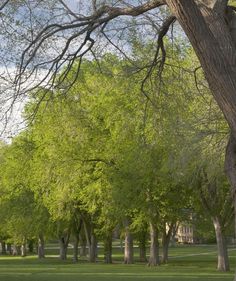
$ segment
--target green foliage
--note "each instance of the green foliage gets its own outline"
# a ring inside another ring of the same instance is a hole
[[[0,156],[2,193],[4,194],[2,202],[4,218],[8,223],[7,230],[11,237],[31,237],[41,232],[47,232],[49,223],[54,231],[57,225],[63,224],[63,229],[70,229],[72,223],[86,217],[95,228],[96,234],[102,236],[113,229],[127,217],[132,220],[131,230],[138,232],[151,221],[155,220],[160,229],[167,223],[187,220],[186,209],[202,212],[199,202],[196,198],[201,171],[205,171],[208,180],[217,182],[217,186],[222,186],[216,198],[219,202],[213,206],[215,211],[221,210],[229,188],[223,173],[223,161],[222,152],[225,146],[228,129],[222,116],[211,98],[201,70],[197,69],[198,63],[191,50],[186,46],[182,49],[175,48],[168,40],[166,44],[172,55],[168,57],[161,79],[154,83],[153,76],[160,75],[155,68],[145,81],[144,88],[140,89],[140,83],[151,69],[143,66],[148,63],[150,58],[144,55],[148,52],[152,55],[155,47],[151,44],[143,46],[135,37],[133,41],[134,56],[138,56],[137,61],[126,61],[108,53],[99,61],[84,61],[78,79],[65,97],[60,89],[48,90],[43,88],[31,97],[24,113],[26,120],[37,112],[33,121],[23,133],[16,137],[11,145],[2,147]],[[74,79],[76,66],[71,71],[64,84]]]

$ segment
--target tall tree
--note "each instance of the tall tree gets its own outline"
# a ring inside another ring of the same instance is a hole
[[[137,6],[122,1],[118,1],[111,4],[109,0],[102,3],[90,0],[82,10],[82,17],[75,7],[70,7],[64,0],[57,3],[65,12],[64,16],[58,15],[56,8],[53,12],[52,6],[40,1],[40,9],[44,11],[50,9],[48,13],[40,13],[45,15],[43,20],[48,19],[48,15],[54,12],[53,20],[47,20],[36,33],[32,30],[30,39],[28,29],[21,31],[21,39],[26,35],[26,40],[21,58],[17,58],[19,72],[14,83],[18,86],[24,86],[26,81],[31,79],[43,66],[48,65],[46,73],[38,85],[50,78],[49,85],[56,84],[60,87],[76,59],[81,60],[84,55],[90,53],[94,55],[93,49],[96,45],[96,34],[100,33],[111,43],[112,43],[106,32],[110,22],[114,22],[120,27],[119,23],[115,21],[118,17],[127,16],[137,17],[162,6],[167,6],[170,13],[163,22],[162,26],[158,31],[157,50],[152,64],[148,67],[147,78],[156,66],[160,68],[159,77],[164,64],[166,55],[163,41],[163,37],[167,34],[168,30],[175,20],[179,22],[190,41],[198,57],[214,97],[225,117],[232,131],[227,151],[226,164],[227,172],[231,181],[232,189],[234,195],[236,190],[235,168],[236,157],[234,152],[236,145],[236,102],[235,95],[236,85],[235,78],[236,74],[235,65],[235,14],[234,7],[230,6],[228,0],[203,0],[199,1],[191,0],[187,1],[181,0],[148,0]],[[12,6],[10,1],[6,1],[0,8],[4,16],[18,11],[19,7],[23,6],[24,13],[31,15],[35,13],[32,5],[25,5],[20,1]],[[54,43],[52,38],[60,38],[64,31],[68,32],[58,52],[53,51]],[[52,55],[52,59],[42,59],[42,51],[44,51],[49,46],[47,55]],[[68,65],[57,79],[56,75],[61,69],[61,65]],[[25,25],[21,21],[14,21],[11,25]],[[26,24],[35,28],[36,24],[29,23],[26,19]],[[74,44],[75,40],[80,42],[79,47]],[[77,75],[80,69],[80,63],[77,69]],[[162,58],[157,60],[160,53]],[[2,17],[4,22],[7,17]],[[14,99],[20,92],[14,95]],[[76,74],[74,81],[78,78]],[[26,43],[29,39],[31,43]]]

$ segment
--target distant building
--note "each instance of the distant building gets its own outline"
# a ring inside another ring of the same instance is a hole
[[[179,226],[175,237],[178,243],[186,243],[191,244],[196,242],[196,240],[194,236],[194,229],[193,225],[192,225],[188,223],[181,223]]]

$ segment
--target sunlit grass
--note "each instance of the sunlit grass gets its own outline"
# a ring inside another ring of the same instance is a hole
[[[83,259],[76,264],[72,263],[72,258],[69,254],[68,260],[64,262],[60,261],[56,255],[58,249],[48,250],[48,257],[43,260],[38,260],[36,256],[29,256],[25,258],[4,256],[0,257],[0,281],[103,281],[117,281],[121,280],[136,281],[134,280],[145,281],[153,280],[162,281],[179,281],[183,280],[190,281],[196,280],[201,281],[211,281],[215,280],[224,281],[233,280],[234,270],[236,263],[236,249],[230,249],[230,257],[232,270],[228,273],[221,273],[216,271],[216,247],[214,246],[187,246],[175,247],[170,249],[170,262],[166,265],[154,268],[138,262],[136,250],[136,264],[132,265],[126,265],[122,264],[122,254],[119,249],[115,249],[114,254],[114,264],[110,265],[104,264],[102,260],[102,253],[101,249],[97,264],[89,264]]]

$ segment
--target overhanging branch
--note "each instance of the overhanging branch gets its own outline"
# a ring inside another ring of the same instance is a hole
[[[19,93],[22,87],[30,78],[37,69],[47,66],[47,80],[54,82],[58,82],[55,78],[58,73],[64,68],[72,69],[73,64],[77,59],[81,60],[84,54],[91,50],[91,48],[94,42],[90,35],[95,31],[102,27],[103,25],[120,16],[130,16],[135,17],[155,8],[165,5],[165,0],[151,0],[141,5],[135,6],[119,7],[104,5],[96,9],[96,1],[92,1],[93,5],[93,13],[87,16],[82,16],[78,15],[68,7],[64,1],[59,1],[64,8],[73,18],[72,22],[59,23],[55,23],[48,25],[42,29],[23,52],[21,57],[19,69],[15,82],[16,88],[16,92]],[[31,65],[44,45],[50,40],[59,35],[63,32],[68,34],[65,45],[57,56],[50,60],[45,62],[36,63],[32,69]],[[83,40],[76,51],[71,54],[69,49],[75,41]],[[38,87],[42,85],[41,81],[35,86]],[[24,76],[30,68],[30,73],[24,77]],[[64,70],[64,74],[70,72],[65,70]],[[84,53],[84,48],[87,50]]]

